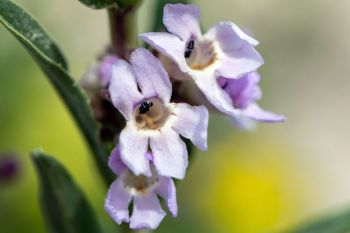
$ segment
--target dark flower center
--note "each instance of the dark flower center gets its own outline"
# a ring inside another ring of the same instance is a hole
[[[187,42],[186,49],[185,48],[184,56],[189,67],[190,67],[195,70],[202,70],[213,64],[216,59],[217,56],[214,49],[213,43],[210,41],[196,41],[192,39]]]
[[[139,193],[146,193],[150,190],[157,186],[159,179],[159,178],[156,172],[152,169],[152,176],[149,177],[141,175],[139,176],[135,176],[131,171],[127,170],[123,178],[124,187],[128,189],[132,192]]]
[[[135,120],[139,129],[151,129],[153,130],[158,129],[162,127],[166,121],[169,115],[169,111],[160,100],[156,98],[152,98],[137,105],[134,111]]]

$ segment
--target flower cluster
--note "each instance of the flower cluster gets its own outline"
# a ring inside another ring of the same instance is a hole
[[[263,63],[263,59],[255,48],[259,43],[231,22],[220,22],[203,34],[199,25],[200,12],[196,5],[167,4],[164,9],[163,22],[168,32],[153,32],[140,34],[140,38],[151,46],[150,50],[139,48],[132,51],[127,61],[114,56],[106,56],[99,65],[100,87],[108,92],[107,98],[119,111],[126,121],[126,125],[117,137],[118,144],[111,153],[109,165],[118,177],[110,187],[104,208],[117,223],[128,222],[133,229],[155,229],[165,216],[158,197],[164,199],[173,216],[177,215],[176,191],[173,179],[184,179],[188,165],[188,152],[184,139],[188,139],[200,150],[207,151],[208,107],[213,108],[229,116],[237,125],[245,127],[250,121],[273,122],[281,122],[285,120],[284,116],[262,110],[256,102],[261,98],[261,91],[258,85],[260,80],[257,70]],[[179,89],[189,85],[186,95]],[[202,93],[195,98],[187,93]],[[133,212],[129,216],[129,208]]]

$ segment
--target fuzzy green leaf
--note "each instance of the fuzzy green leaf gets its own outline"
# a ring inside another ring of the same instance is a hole
[[[100,233],[102,232],[95,215],[90,205],[81,189],[76,184],[65,168],[53,158],[46,155],[39,151],[32,152],[32,159],[35,165],[37,174],[40,182],[40,199],[43,215],[49,233]]]
[[[19,7],[15,5],[11,2],[7,0],[0,0],[0,20],[7,28],[11,28],[11,31],[26,38],[26,40],[34,46],[35,46],[37,50],[62,67],[67,69],[67,63],[63,55],[56,44],[36,21],[33,17],[29,15]]]
[[[113,180],[113,176],[107,167],[107,160],[104,149],[97,135],[97,126],[88,103],[87,99],[75,81],[71,78],[66,69],[67,66],[62,54],[56,45],[39,24],[25,11],[15,4],[8,0],[0,0],[0,21],[15,37],[27,50],[48,78],[57,91],[72,114],[79,127],[86,139],[90,148],[93,152],[94,158],[100,171],[108,184]]]
[[[302,225],[290,231],[287,231],[287,233],[346,233],[350,232],[350,209],[344,211],[342,211],[319,219]]]
[[[89,7],[93,9],[102,9],[110,7],[117,2],[115,1],[117,0],[79,0],[80,2]]]

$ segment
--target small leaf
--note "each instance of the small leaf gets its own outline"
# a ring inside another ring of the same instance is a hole
[[[39,151],[32,152],[32,159],[35,165],[37,174],[40,182],[40,198],[43,214],[47,228],[50,233],[100,233],[102,232],[94,213],[84,194],[61,164],[51,157],[48,156]]]
[[[304,224],[298,227],[293,230],[287,231],[287,233],[346,233],[350,232],[350,209],[343,211],[333,214],[324,217],[309,223]]]
[[[0,0],[0,21],[21,43],[27,50],[49,79],[65,103],[72,114],[79,127],[86,139],[90,148],[93,152],[94,158],[101,173],[108,185],[112,181],[114,177],[106,165],[107,157],[103,147],[97,135],[97,126],[88,103],[87,99],[75,81],[71,78],[66,69],[67,66],[62,54],[56,45],[39,24],[27,13],[17,5],[8,0]]]
[[[80,2],[89,7],[95,9],[101,9],[110,7],[117,2],[115,1],[117,0],[79,0]]]

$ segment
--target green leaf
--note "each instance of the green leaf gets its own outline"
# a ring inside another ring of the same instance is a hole
[[[97,135],[97,126],[92,114],[90,107],[85,96],[75,81],[71,78],[66,69],[67,66],[62,54],[56,45],[39,24],[27,13],[17,5],[8,0],[0,0],[0,21],[18,40],[27,50],[39,66],[49,79],[65,103],[72,114],[75,120],[86,139],[90,148],[93,152],[94,158],[100,171],[107,183],[110,183],[114,177],[107,167],[107,157],[103,147]]]
[[[115,1],[117,0],[79,0],[80,2],[89,7],[95,9],[101,9],[110,7],[117,2]]]
[[[156,32],[164,29],[163,22],[163,10],[165,5],[169,3],[172,4],[179,3],[188,4],[192,2],[191,0],[157,0],[155,6],[154,10],[155,18],[154,16],[152,27],[150,31]]]
[[[47,228],[50,233],[100,233],[102,232],[92,208],[80,188],[76,184],[65,168],[53,158],[46,155],[39,151],[32,152],[32,159],[35,165],[37,174],[40,182],[40,200],[43,214]]]
[[[39,51],[50,59],[64,68],[67,69],[67,63],[65,60],[63,55],[54,41],[50,39],[46,32],[43,29],[35,20],[34,18],[29,15],[24,11],[20,8],[7,0],[0,0],[0,18],[1,22],[7,27],[11,27],[14,32],[21,35],[27,39],[29,43],[36,47],[38,51]]]
[[[307,223],[300,226],[291,231],[287,231],[287,233],[346,233],[350,232],[350,209],[344,211],[342,211],[319,219],[312,222]]]
[[[117,3],[120,8],[136,8],[141,2],[141,0],[116,0]]]

